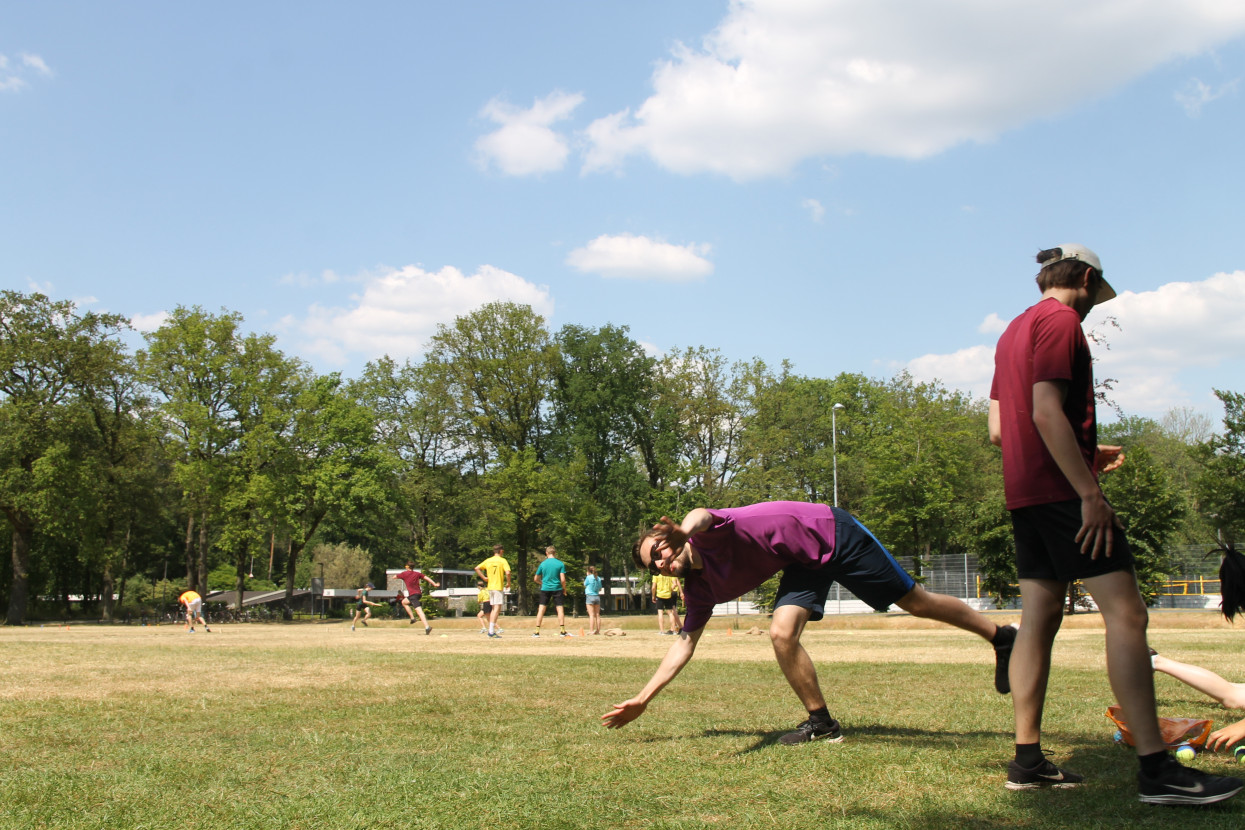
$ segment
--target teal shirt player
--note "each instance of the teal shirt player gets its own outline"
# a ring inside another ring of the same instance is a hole
[[[594,574],[588,574],[584,579],[585,594],[589,596],[596,596],[600,594],[602,585],[602,581],[600,577]]]
[[[565,564],[556,558],[547,558],[538,566],[536,574],[541,577],[541,590],[548,592],[562,590],[560,575],[565,574]]]

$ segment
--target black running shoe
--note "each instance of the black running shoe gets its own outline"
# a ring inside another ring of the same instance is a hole
[[[994,683],[997,693],[1006,694],[1010,693],[1009,670],[1010,657],[1016,637],[1017,628],[1013,625],[999,627],[994,646],[996,661]]]
[[[1083,776],[1057,767],[1048,760],[1044,759],[1037,767],[1031,769],[1020,766],[1015,760],[1009,762],[1006,789],[1018,791],[1045,788],[1069,788],[1078,786],[1084,781]]]
[[[1226,800],[1238,794],[1245,786],[1245,782],[1237,778],[1216,776],[1182,765],[1173,758],[1169,758],[1158,776],[1151,778],[1139,771],[1138,777],[1139,801],[1150,804],[1195,805],[1210,804]]]
[[[779,740],[781,744],[792,745],[819,740],[824,740],[830,743],[837,743],[844,740],[839,722],[833,718],[827,723],[810,719],[802,723],[793,731],[782,736]]]

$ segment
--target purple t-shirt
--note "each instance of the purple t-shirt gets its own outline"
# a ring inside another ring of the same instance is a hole
[[[712,527],[691,537],[689,541],[702,559],[704,569],[688,571],[684,580],[684,598],[686,609],[683,628],[690,632],[703,627],[711,617],[714,605],[732,600],[755,588],[790,564],[816,570],[831,560],[834,554],[835,520],[828,505],[797,502],[767,502],[738,508],[709,510],[716,521]]]

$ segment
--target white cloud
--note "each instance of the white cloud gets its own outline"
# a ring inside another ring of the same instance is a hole
[[[7,56],[0,54],[0,92],[19,92],[29,86],[28,76],[32,74],[44,77],[52,77],[54,73],[40,56],[22,52],[15,63],[11,63]]]
[[[536,175],[563,169],[569,154],[569,144],[565,136],[551,129],[551,125],[568,118],[584,99],[582,95],[555,91],[544,98],[536,100],[530,109],[520,109],[495,98],[485,106],[481,114],[501,125],[500,129],[479,138],[475,145],[482,166],[494,165],[505,174],[516,176]]]
[[[807,198],[801,202],[801,206],[809,211],[811,219],[815,223],[821,223],[825,214],[825,208],[818,199]]]
[[[1235,91],[1238,83],[1234,80],[1223,84],[1217,89],[1212,90],[1210,86],[1193,77],[1189,82],[1185,90],[1175,94],[1174,98],[1185,110],[1188,117],[1198,117],[1203,106]]]
[[[319,355],[331,363],[342,364],[353,354],[369,359],[387,354],[398,360],[421,353],[439,324],[446,324],[486,303],[502,300],[529,305],[538,313],[547,317],[553,313],[554,304],[547,287],[533,284],[516,275],[491,266],[483,266],[469,276],[450,266],[432,273],[412,264],[401,269],[361,275],[362,290],[351,297],[352,303],[346,307],[311,306],[305,319],[285,317],[280,324],[301,339],[300,350]]]
[[[990,313],[982,322],[978,327],[977,332],[984,334],[1001,334],[1006,328],[1009,322],[1000,317],[997,313]]]
[[[36,73],[45,77],[50,77],[54,74],[41,57],[33,54],[24,53],[19,56],[23,66],[34,70]]]
[[[164,311],[160,311],[155,313],[146,315],[142,314],[134,315],[130,320],[130,325],[136,330],[140,332],[146,332],[155,331],[165,324],[168,318],[168,312]]]
[[[710,250],[709,244],[691,244],[680,246],[641,236],[624,234],[615,236],[603,235],[592,240],[586,246],[570,251],[565,262],[580,272],[593,273],[612,278],[646,279],[679,282],[704,279],[714,271],[714,264],[704,257]]]
[[[645,153],[664,168],[681,173],[716,172],[741,180],[784,173],[803,160],[820,156],[865,153],[913,159],[926,157],[966,141],[986,141],[1034,119],[1054,117],[1137,78],[1174,57],[1204,52],[1245,32],[1245,5],[1236,0],[1053,0],[942,0],[936,4],[891,0],[735,0],[723,22],[696,48],[681,45],[653,71],[653,94],[638,106],[597,119],[583,132],[588,144],[584,171],[617,168],[630,154]]]
[[[1245,328],[1238,323],[1245,318],[1245,271],[1218,274],[1199,282],[1172,282],[1150,292],[1125,292],[1094,310],[1085,321],[1085,330],[1105,334],[1108,346],[1094,346],[1096,379],[1115,378],[1112,398],[1126,413],[1156,416],[1172,408],[1203,402],[1208,389],[1190,388],[1189,378],[1196,372],[1200,378],[1204,370],[1214,370],[1220,387],[1239,389],[1245,353]],[[939,380],[948,386],[985,397],[993,374],[993,344],[976,346],[945,355],[929,354],[912,360],[905,366],[917,380]],[[992,313],[986,322],[1000,319]]]

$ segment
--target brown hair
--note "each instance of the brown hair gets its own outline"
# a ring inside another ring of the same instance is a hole
[[[650,528],[634,543],[632,551],[632,556],[634,564],[640,569],[647,569],[648,566],[644,563],[640,555],[641,545],[644,540],[657,535],[657,530]]]
[[[499,544],[495,544],[492,549],[493,553],[497,554],[504,549],[503,545]]]
[[[1092,272],[1089,287],[1091,296],[1095,296],[1103,277],[1102,272],[1082,260],[1076,259],[1064,259],[1043,267],[1035,278],[1039,288],[1043,293],[1052,288],[1074,288],[1080,285],[1081,280],[1087,269]],[[1063,254],[1063,248],[1054,248],[1040,251],[1035,260],[1040,264],[1059,259]]]
[[[554,546],[551,545],[546,547],[545,552],[546,556],[551,556],[555,554],[556,550]]]

